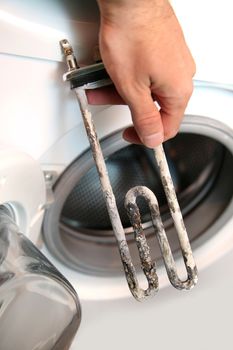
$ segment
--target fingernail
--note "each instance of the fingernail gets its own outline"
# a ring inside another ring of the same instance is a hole
[[[156,133],[142,137],[142,141],[147,147],[152,148],[156,147],[157,146],[163,142],[164,136],[162,132],[157,132],[159,133]]]

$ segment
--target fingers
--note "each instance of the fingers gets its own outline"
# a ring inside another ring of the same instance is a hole
[[[171,138],[175,137],[179,130],[184,114],[184,112],[185,108],[184,108],[176,110],[176,109],[167,112],[162,109],[160,110],[162,121],[163,119],[164,135],[164,141],[165,141]]]
[[[91,90],[86,90],[87,97],[88,101],[89,104],[96,105],[102,105],[109,104],[116,105],[125,104],[124,100],[122,98],[118,93],[114,86],[107,86],[109,87],[105,87]]]
[[[186,91],[181,93],[182,96],[174,96],[171,98],[157,98],[158,102],[161,107],[160,112],[156,107],[149,92],[146,91],[140,94],[131,92],[131,97],[127,96],[127,102],[130,107],[135,128],[127,128],[123,134],[123,137],[128,141],[136,144],[140,144],[142,143],[151,148],[155,147],[159,144],[175,136],[179,130],[180,124],[182,120],[187,103],[192,93],[192,86],[190,89],[186,89]],[[119,94],[114,86],[110,86],[92,90],[87,90],[88,102],[94,105],[113,104],[125,104],[125,102]],[[153,97],[156,99],[155,93]]]
[[[152,99],[150,92],[146,91],[138,95],[137,93],[133,94],[127,102],[129,105],[132,115],[133,122],[138,136],[141,142],[150,148],[154,148],[163,142],[164,136],[163,124],[162,123],[161,116],[157,108]],[[130,135],[132,136],[132,130]]]
[[[182,121],[184,114],[179,114],[175,116],[173,116],[162,111],[161,110],[162,121],[163,119],[164,133],[164,141],[166,141],[176,136],[179,131],[180,125]]]
[[[127,95],[127,102],[131,110],[133,120],[136,130],[133,128],[127,129],[124,133],[124,137],[127,141],[139,144],[144,143],[148,147],[152,148],[163,142],[163,127],[160,113],[155,105],[151,96],[150,91],[139,94],[133,93],[130,100]],[[125,104],[123,99],[116,90],[114,86],[109,87],[105,87],[100,89],[86,90],[88,101],[89,103],[94,105],[113,104]]]
[[[131,143],[138,144],[142,144],[142,143],[134,127],[130,127],[125,130],[124,130],[123,134],[123,138],[127,141]]]
[[[159,104],[161,107],[160,112],[163,124],[164,132],[164,141],[174,137],[178,132],[189,100],[192,94],[193,89],[193,85],[191,81],[191,83],[185,85],[184,89],[177,94],[177,96],[163,98],[159,98]]]

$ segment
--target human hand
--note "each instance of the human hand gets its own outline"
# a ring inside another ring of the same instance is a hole
[[[178,131],[185,109],[193,89],[192,78],[195,72],[195,63],[187,46],[181,29],[177,19],[168,1],[164,0],[98,0],[101,16],[101,23],[99,36],[101,55],[105,66],[115,86],[116,90],[112,88],[106,88],[88,91],[88,99],[90,104],[128,104],[131,111],[134,126],[125,130],[123,135],[126,140],[135,143],[142,143],[151,148],[156,146],[166,140],[175,136]],[[156,106],[153,100],[157,102]]]

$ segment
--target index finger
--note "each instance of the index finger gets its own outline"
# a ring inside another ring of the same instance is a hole
[[[88,98],[88,103],[92,105],[107,105],[105,104],[119,105],[126,104],[115,88],[115,86],[111,85],[113,86],[109,86],[91,90],[86,90],[87,100]]]

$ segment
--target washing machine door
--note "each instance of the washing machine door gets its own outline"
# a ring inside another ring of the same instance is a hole
[[[43,201],[44,197],[43,176],[36,162],[28,156],[17,151],[2,149],[0,153],[1,164],[0,169],[0,185],[1,189],[0,200],[0,335],[1,343],[0,348],[6,350],[20,349],[29,350],[36,349],[40,350],[61,349],[68,349],[79,326],[81,317],[80,305],[76,292],[69,283],[26,236],[20,233],[20,227],[25,227],[25,234],[30,235],[30,228],[34,228],[34,232],[40,228],[39,222],[43,212]]]

